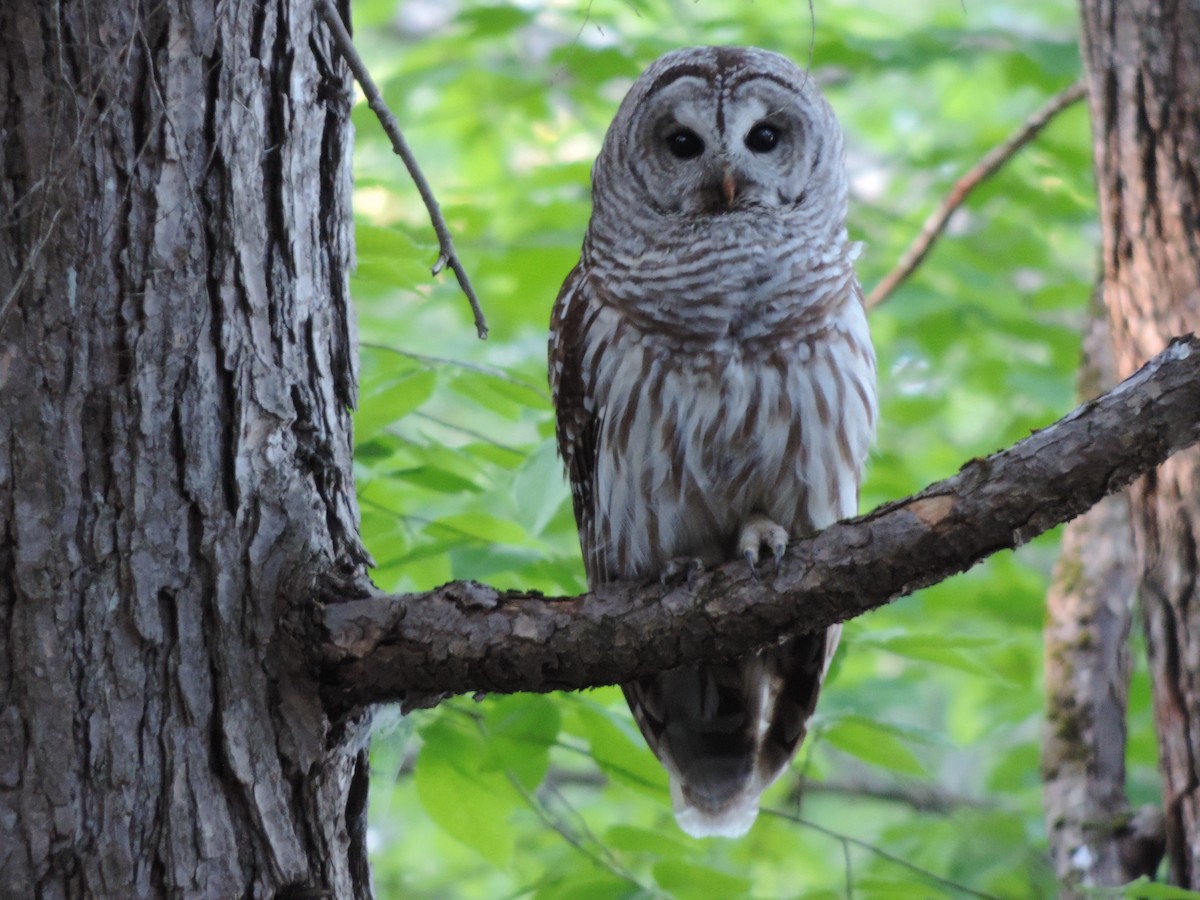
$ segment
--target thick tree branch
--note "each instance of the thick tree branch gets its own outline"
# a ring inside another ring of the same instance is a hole
[[[996,551],[1012,548],[1077,515],[1177,451],[1200,440],[1200,338],[1179,339],[1119,387],[1001,453],[968,462],[959,473],[908,498],[883,505],[866,516],[839,523],[790,548],[779,571],[759,581],[738,561],[698,575],[691,585],[613,583],[578,598],[552,598],[499,590],[472,582],[455,582],[426,593],[349,600],[331,588],[316,613],[315,637],[328,702],[345,707],[468,691],[548,691],[615,683],[699,659],[739,654],[794,633],[818,629],[853,617],[961,571]]]

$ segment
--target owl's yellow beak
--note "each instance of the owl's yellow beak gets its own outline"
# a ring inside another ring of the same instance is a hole
[[[729,208],[733,207],[737,192],[738,184],[732,172],[726,168],[721,187],[723,195]]]

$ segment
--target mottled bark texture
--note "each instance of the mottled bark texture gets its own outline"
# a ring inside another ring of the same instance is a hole
[[[1200,330],[1200,5],[1192,0],[1165,3],[1158,0],[1082,0],[1083,46],[1093,124],[1094,153],[1104,250],[1104,298],[1111,325],[1117,373],[1124,376],[1159,351],[1173,335]],[[1135,485],[1130,494],[1139,563],[1139,595],[1145,625],[1153,687],[1172,879],[1183,886],[1200,887],[1200,604],[1197,543],[1200,538],[1200,452],[1194,449],[1178,455]]]
[[[993,552],[1013,547],[1078,514],[1176,451],[1200,440],[1200,338],[1180,340],[1118,388],[1000,454],[968,462],[958,474],[912,497],[882,506],[866,516],[838,524],[789,548],[780,570],[755,577],[742,561],[697,575],[691,585],[612,583],[579,598],[547,598],[507,592],[472,583],[455,583],[425,594],[364,596],[316,610],[312,627],[325,658],[321,680],[330,702],[347,706],[400,699],[416,706],[441,692],[549,690],[619,682],[696,660],[736,655],[794,633],[819,629],[854,616],[961,571]],[[329,601],[346,601],[350,591],[329,584]]]
[[[229,4],[211,0],[3,0],[0,11],[0,635],[0,895],[18,897],[272,897],[323,891],[340,898],[369,894],[363,838],[365,759],[345,728],[333,735],[296,649],[279,626],[290,606],[309,598],[314,577],[337,560],[360,560],[351,472],[349,408],[355,400],[354,328],[346,289],[351,255],[349,90],[343,66],[333,59],[308,0]]]
[[[1130,852],[1140,844],[1125,791],[1126,714],[1131,665],[1128,638],[1132,621],[1136,570],[1127,493],[1112,494],[1066,526],[1047,601],[1045,647],[1046,729],[1042,752],[1046,825],[1051,852],[1063,897],[1082,897],[1084,888],[1122,884],[1154,871],[1162,857],[1161,833],[1156,858]],[[1083,399],[1094,397],[1115,382],[1108,327],[1102,306],[1096,302],[1085,339],[1079,391]],[[1141,817],[1147,824],[1162,823],[1161,813],[1153,806]]]

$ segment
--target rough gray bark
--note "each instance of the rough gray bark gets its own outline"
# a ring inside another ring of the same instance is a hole
[[[207,0],[6,0],[0,6],[0,616],[0,803],[0,894],[23,897],[280,896],[311,890],[342,898],[369,894],[362,826],[367,766],[347,730],[332,735],[314,687],[279,624],[293,604],[308,599],[315,576],[338,559],[360,560],[351,472],[349,407],[355,402],[354,337],[346,283],[350,259],[349,82],[329,51],[307,0],[236,4]]]
[[[697,576],[691,586],[607,584],[582,598],[544,598],[456,582],[425,594],[367,596],[315,610],[314,641],[322,649],[322,683],[329,701],[350,709],[362,704],[405,699],[410,705],[440,692],[554,690],[620,682],[699,659],[731,656],[779,639],[779,636],[827,627],[963,570],[993,552],[1018,546],[1081,512],[1176,451],[1200,440],[1200,338],[1181,340],[1116,390],[990,458],[970,461],[956,476],[790,547],[779,572],[758,581],[743,563],[735,562]],[[329,601],[345,601],[350,593],[329,587]]]
[[[1173,335],[1200,329],[1200,3],[1150,0],[1082,0],[1084,57],[1093,125],[1094,155],[1104,249],[1104,298],[1111,324],[1118,375],[1125,375],[1159,351]],[[1139,591],[1152,676],[1172,880],[1187,887],[1200,888],[1200,605],[1197,579],[1200,572],[1200,452],[1194,449],[1179,455],[1136,484],[1131,491],[1134,529],[1140,562]]]

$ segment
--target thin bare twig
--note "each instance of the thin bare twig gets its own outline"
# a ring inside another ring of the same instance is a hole
[[[866,299],[867,310],[873,309],[883,303],[919,266],[943,232],[949,219],[978,185],[994,174],[1022,148],[1040,133],[1057,115],[1083,98],[1086,92],[1085,82],[1081,79],[1052,98],[1024,122],[1016,132],[990,151],[955,183],[947,196],[926,220],[917,236],[903,254],[894,268],[875,286]]]
[[[792,792],[793,800],[801,799],[807,794],[822,793],[854,798],[864,798],[906,805],[915,811],[943,815],[950,814],[962,808],[989,808],[992,804],[988,801],[954,793],[931,784],[887,784],[866,779],[824,780],[813,780],[803,776],[795,785]]]
[[[761,811],[765,816],[772,816],[793,822],[841,842],[844,846],[848,844],[858,847],[882,859],[942,886],[950,888],[964,895],[989,900],[1001,900],[997,896],[974,889],[916,865],[867,841],[837,832],[798,815],[783,810],[764,807]]]
[[[428,211],[432,226],[438,238],[440,254],[431,271],[435,276],[448,266],[453,271],[462,290],[469,302],[474,316],[474,322],[479,339],[487,339],[488,327],[475,292],[454,247],[452,238],[435,196],[405,138],[395,116],[387,106],[361,57],[357,51],[333,0],[317,0],[317,7],[330,30],[339,51],[350,67],[368,102],[391,141],[395,153],[400,156]]]

